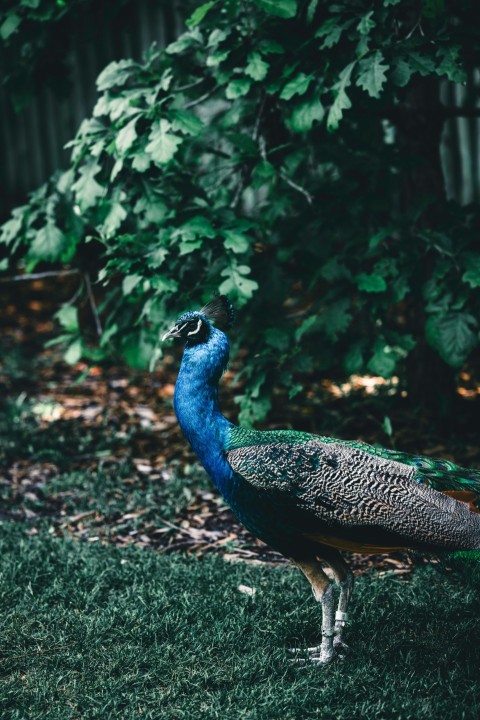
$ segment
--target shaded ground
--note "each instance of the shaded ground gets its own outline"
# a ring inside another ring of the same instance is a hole
[[[179,549],[198,556],[211,552],[220,552],[228,559],[282,563],[282,558],[244,531],[218,496],[181,436],[172,408],[172,400],[179,355],[167,356],[154,374],[114,367],[67,366],[56,349],[43,350],[43,343],[53,332],[52,316],[61,298],[47,292],[55,286],[49,281],[33,283],[28,291],[3,301],[2,326],[3,351],[0,357],[0,386],[3,398],[0,444],[0,517],[26,521],[25,532],[32,536],[47,524],[53,534],[93,542],[152,547],[165,554]],[[331,380],[308,384],[296,404],[276,396],[270,427],[293,427],[323,434],[395,446],[399,449],[450,458],[464,464],[480,464],[480,451],[474,420],[479,408],[478,383],[465,374],[456,421],[440,438],[428,419],[414,416],[396,383],[377,378],[357,377],[342,385]],[[403,554],[388,556],[352,556],[351,561],[359,573],[373,565],[382,571],[409,572],[413,562]],[[235,368],[224,379],[223,403],[227,415],[234,420],[236,411],[231,386]],[[66,298],[72,289],[64,289]]]

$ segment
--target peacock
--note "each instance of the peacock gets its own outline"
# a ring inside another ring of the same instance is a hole
[[[354,576],[340,551],[375,553],[409,549],[431,554],[480,559],[480,470],[466,470],[449,462],[374,447],[360,441],[347,441],[290,430],[260,431],[238,427],[223,416],[219,408],[218,384],[228,362],[229,344],[225,331],[233,325],[234,311],[229,299],[222,295],[215,298],[200,310],[184,312],[162,339],[180,338],[186,341],[174,393],[174,407],[182,432],[225,500],[238,518],[249,531],[288,558],[308,578],[315,598],[322,606],[321,644],[308,649],[300,662],[328,663],[346,651],[344,632]],[[329,566],[339,590],[338,607],[334,603],[334,587],[323,566]]]

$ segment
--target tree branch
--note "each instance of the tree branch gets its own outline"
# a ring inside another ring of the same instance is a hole
[[[208,99],[216,92],[217,88],[215,87],[214,87],[203,95],[196,99],[188,103],[184,106],[184,110],[189,109],[203,102]]]
[[[51,277],[58,277],[71,275],[75,274],[79,274],[79,270],[75,269],[70,270],[54,271],[49,271],[37,273],[24,274],[8,277],[0,278],[0,283],[14,282],[23,281],[29,281]]]
[[[84,275],[87,291],[88,296],[95,322],[96,330],[99,337],[102,335],[103,331],[101,322],[92,289],[89,274],[85,273]]]
[[[307,202],[311,205],[313,204],[313,198],[311,194],[304,188],[292,181],[287,175],[280,171],[280,176],[290,187],[300,193],[306,198]]]

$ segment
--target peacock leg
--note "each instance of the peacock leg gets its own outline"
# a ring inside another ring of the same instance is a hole
[[[321,557],[331,568],[334,574],[335,579],[340,589],[340,594],[339,601],[335,617],[335,636],[333,642],[334,649],[341,654],[343,650],[348,650],[348,646],[343,640],[343,633],[347,617],[347,611],[353,588],[353,574],[348,565],[340,553],[332,548],[327,551],[322,553]]]
[[[332,585],[328,577],[323,570],[320,563],[316,559],[312,560],[293,561],[295,565],[299,568],[310,582],[315,599],[322,603],[322,638],[321,645],[313,647],[307,649],[307,658],[300,658],[295,660],[295,662],[304,663],[308,661],[323,664],[330,662],[334,657],[336,653],[333,643],[335,634],[334,623],[334,612],[333,589]]]

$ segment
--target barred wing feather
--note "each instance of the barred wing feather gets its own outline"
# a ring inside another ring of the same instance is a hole
[[[446,472],[443,468],[439,478],[432,473],[423,481],[424,468],[419,469],[417,464],[395,459],[368,446],[369,452],[360,444],[311,438],[300,442],[275,442],[234,447],[226,452],[227,459],[235,473],[259,490],[289,499],[292,507],[316,519],[321,530],[327,527],[334,533],[357,535],[359,539],[376,535],[369,532],[369,528],[380,528],[392,539],[397,539],[397,544],[430,548],[468,548],[480,546],[480,517],[470,511],[466,504],[433,489],[434,483],[446,485]],[[462,481],[454,473],[453,482]]]

